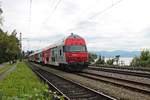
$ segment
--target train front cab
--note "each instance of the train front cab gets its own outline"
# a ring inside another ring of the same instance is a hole
[[[67,40],[66,38],[65,44],[63,48],[64,51],[67,64],[67,69],[74,71],[80,71],[85,68],[88,67],[88,54],[86,46],[84,39],[80,37],[77,35],[71,35]]]

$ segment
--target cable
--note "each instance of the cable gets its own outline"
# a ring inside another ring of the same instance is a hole
[[[32,4],[32,0],[30,0],[29,13],[29,25],[31,21],[31,14]]]
[[[55,11],[62,0],[59,0],[55,6],[52,12],[53,13]]]
[[[47,21],[54,13],[61,2],[63,0],[59,0],[56,4],[54,8],[48,16],[44,22],[44,23],[47,22]]]
[[[124,0],[120,0],[111,5],[107,7],[101,11],[90,17],[89,19],[91,19],[95,17],[100,15],[101,14],[102,14],[106,11],[110,9],[121,2],[122,1]]]
[[[31,12],[32,8],[32,0],[30,0],[29,13],[29,33],[31,33],[31,16],[32,10]]]
[[[112,1],[112,5],[111,5],[107,7],[101,11],[95,14],[83,21],[83,22],[87,20],[95,18],[95,17],[100,15],[101,14],[102,14],[106,11],[110,9],[121,2],[122,1],[124,0],[120,0],[114,3]],[[68,29],[70,30],[79,29],[77,28],[70,28],[72,29]],[[82,21],[81,20],[81,22],[82,22]],[[79,21],[79,23],[80,23],[80,22]]]

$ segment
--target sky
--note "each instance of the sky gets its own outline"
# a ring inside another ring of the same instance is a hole
[[[150,14],[149,12],[150,8],[149,3],[150,5],[150,0],[0,0],[3,11],[3,24],[2,29],[5,31],[12,32],[15,28],[18,33],[22,32],[22,44],[23,50],[37,50],[43,48],[60,40],[67,36],[71,33],[78,34],[86,40],[87,46],[89,51],[101,51],[126,50],[131,51],[136,50],[140,50],[146,48],[150,49]],[[17,36],[19,37],[19,33]]]

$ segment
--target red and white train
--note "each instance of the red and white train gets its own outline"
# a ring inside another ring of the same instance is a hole
[[[72,33],[70,33],[72,34],[63,40],[55,44],[41,50],[42,51],[35,52],[29,56],[29,60],[35,62],[40,63],[53,65],[61,67],[61,68],[73,71],[80,71],[85,68],[88,67],[88,54],[86,45],[85,40],[81,37]]]

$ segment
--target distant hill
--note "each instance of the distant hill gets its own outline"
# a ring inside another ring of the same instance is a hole
[[[116,55],[120,55],[120,57],[131,57],[140,56],[140,51],[127,51],[121,50],[118,50],[114,51],[97,51],[92,53],[97,53],[95,54],[107,57],[115,57]]]

